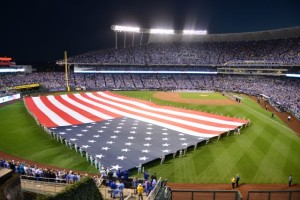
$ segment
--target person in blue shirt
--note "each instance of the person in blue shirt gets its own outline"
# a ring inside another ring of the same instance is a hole
[[[123,175],[124,181],[128,181],[129,174],[128,170],[125,170],[123,173]]]
[[[123,192],[125,186],[123,182],[124,181],[120,181],[119,186],[118,184],[119,194],[120,200],[123,200],[124,199]]]
[[[148,180],[149,176],[149,174],[146,170],[144,173],[144,180]]]
[[[112,181],[109,186],[111,189],[111,198],[115,198],[115,190],[117,189],[117,185],[116,185],[115,181]]]
[[[138,181],[136,177],[134,177],[132,183],[133,188],[135,196],[137,193],[137,191]]]

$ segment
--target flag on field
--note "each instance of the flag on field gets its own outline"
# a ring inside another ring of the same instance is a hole
[[[217,136],[223,133],[241,126],[248,122],[244,120],[227,117],[201,112],[156,105],[152,103],[122,96],[108,92],[93,92],[91,93],[84,93],[50,96],[28,97],[24,99],[26,105],[28,109],[37,119],[42,125],[50,129],[55,133],[60,135],[67,140],[81,148],[103,165],[112,168],[125,170],[161,157],[163,155],[169,154],[196,144],[201,141]]]

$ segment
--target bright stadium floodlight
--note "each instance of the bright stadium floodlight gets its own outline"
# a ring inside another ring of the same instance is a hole
[[[150,34],[174,34],[174,30],[170,29],[150,29]]]
[[[205,30],[183,30],[183,34],[186,35],[206,35],[207,33],[207,31]]]
[[[138,27],[123,26],[115,25],[116,26],[112,26],[112,28],[114,31],[127,32],[134,32],[138,33],[140,32],[140,28]]]

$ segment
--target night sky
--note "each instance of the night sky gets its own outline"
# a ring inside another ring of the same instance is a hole
[[[110,27],[114,24],[137,26],[144,28],[169,28],[177,30],[188,29],[206,29],[210,34],[241,32],[246,32],[267,30],[297,26],[300,26],[300,0],[294,0],[182,0],[149,0],[145,1],[139,0],[79,0],[29,0],[25,1],[9,0],[1,3],[0,12],[0,20],[1,24],[0,33],[0,56],[6,56],[13,57],[16,62],[20,64],[28,62],[41,61],[54,61],[63,58],[64,51],[67,50],[69,56],[100,49],[114,48],[114,34]]]

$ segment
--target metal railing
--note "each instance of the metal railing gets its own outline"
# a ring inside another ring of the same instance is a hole
[[[171,199],[174,200],[185,198],[183,199],[188,200],[201,199],[214,200],[231,199],[234,200],[242,200],[242,196],[240,192],[236,190],[231,190],[233,191],[227,190],[171,190]]]
[[[21,185],[21,189],[24,191],[26,191],[44,194],[55,194],[61,191],[67,186],[70,184],[65,183],[65,180],[63,179],[59,179],[49,178],[29,176],[21,175],[23,176],[20,176]]]
[[[300,199],[300,190],[285,190],[287,191],[279,190],[254,190],[252,191],[248,191],[247,198],[247,200],[258,200],[262,199],[267,200],[277,199],[292,200],[296,200]]]

